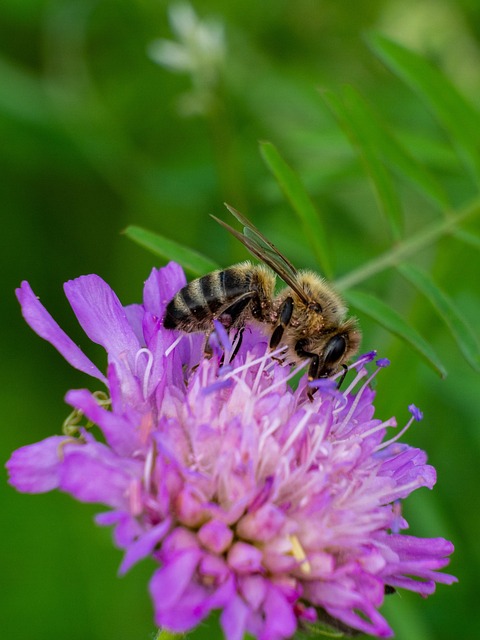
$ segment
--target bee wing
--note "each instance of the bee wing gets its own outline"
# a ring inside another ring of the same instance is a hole
[[[212,215],[215,220],[232,234],[236,238],[256,257],[272,268],[282,279],[286,284],[290,286],[306,304],[309,300],[304,291],[298,284],[298,272],[288,259],[282,255],[274,245],[242,214],[232,207],[226,204],[228,209],[244,227],[243,234],[239,232],[223,221]]]

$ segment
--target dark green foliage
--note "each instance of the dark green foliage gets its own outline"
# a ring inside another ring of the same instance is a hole
[[[140,301],[142,285],[152,267],[175,257],[195,275],[245,259],[245,249],[208,216],[227,217],[223,201],[245,213],[297,267],[315,268],[336,282],[361,320],[365,351],[375,348],[393,364],[378,377],[378,418],[396,416],[403,425],[410,402],[424,409],[425,423],[410,430],[405,439],[426,449],[440,479],[434,493],[422,492],[404,507],[414,535],[450,537],[457,546],[450,571],[460,578],[458,586],[442,587],[428,601],[400,592],[388,597],[385,608],[399,640],[446,640],[478,636],[477,594],[480,517],[475,507],[480,483],[479,376],[480,122],[479,107],[480,13],[476,3],[448,0],[441,3],[396,2],[340,3],[335,0],[286,2],[194,3],[200,17],[216,16],[225,26],[228,53],[200,115],[184,118],[179,109],[194,89],[189,75],[173,74],[150,61],[145,51],[156,37],[173,39],[165,2],[120,0],[36,2],[5,0],[0,7],[0,155],[2,216],[2,405],[5,409],[2,446],[4,461],[14,448],[58,432],[70,409],[61,401],[66,389],[96,384],[76,372],[23,324],[12,290],[26,278],[61,325],[101,367],[105,356],[90,346],[63,300],[62,281],[93,271],[108,280],[125,304]],[[89,518],[99,510],[75,504],[59,495],[29,498],[4,486],[2,634],[7,638],[46,640],[146,639],[155,634],[146,584],[153,567],[145,562],[121,580],[115,576],[121,555],[111,547],[110,532],[96,527]],[[128,235],[157,251],[153,256],[120,233],[128,226]],[[384,35],[394,30],[404,45]],[[210,630],[201,627],[197,636],[212,637]]]

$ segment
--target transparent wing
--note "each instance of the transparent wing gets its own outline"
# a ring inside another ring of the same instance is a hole
[[[284,282],[291,287],[304,302],[308,303],[309,300],[304,291],[298,284],[298,272],[288,259],[282,255],[274,245],[242,214],[232,207],[227,204],[225,206],[244,227],[243,234],[236,230],[226,223],[213,215],[212,216],[218,223],[226,229],[246,247],[255,257],[264,262],[273,269]]]

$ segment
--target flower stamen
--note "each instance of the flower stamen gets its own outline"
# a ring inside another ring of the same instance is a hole
[[[311,564],[309,562],[306,554],[297,536],[295,535],[290,535],[289,538],[291,545],[291,551],[294,558],[300,563],[299,567],[302,572],[306,574],[310,574],[312,570]]]

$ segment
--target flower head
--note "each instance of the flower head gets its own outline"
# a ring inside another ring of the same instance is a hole
[[[382,421],[374,417],[374,394],[369,383],[380,367],[370,377],[364,365],[374,354],[361,358],[353,368],[356,375],[344,393],[325,380],[309,400],[305,375],[295,390],[287,383],[293,373],[270,355],[265,337],[250,325],[245,329],[241,346],[231,362],[230,355],[235,351],[221,325],[211,338],[211,357],[205,358],[203,334],[181,334],[163,329],[162,319],[167,302],[186,281],[179,267],[172,264],[152,272],[145,285],[143,304],[123,307],[112,290],[97,276],[84,276],[65,284],[66,295],[87,336],[107,350],[108,366],[105,376],[60,329],[25,282],[17,292],[24,316],[33,329],[57,348],[72,365],[106,385],[108,397],[82,389],[68,391],[66,401],[74,408],[77,437],[61,434],[15,451],[7,464],[12,485],[23,492],[42,492],[57,488],[82,501],[100,503],[110,508],[96,517],[99,524],[115,526],[115,543],[125,550],[120,573],[148,555],[159,563],[149,583],[157,624],[175,632],[189,631],[215,609],[221,610],[220,621],[227,640],[241,640],[245,632],[266,640],[290,638],[299,626],[320,622],[388,638],[393,632],[379,610],[386,591],[401,587],[429,596],[438,582],[450,584],[456,579],[440,571],[447,563],[453,544],[441,538],[423,539],[399,533],[408,526],[401,514],[400,501],[420,486],[434,487],[435,473],[422,451],[383,437],[396,420]],[[422,416],[415,406],[410,422]],[[93,424],[101,430],[101,438],[95,438]],[[89,423],[79,428],[79,415]]]
[[[159,39],[152,42],[148,49],[149,56],[155,62],[175,73],[186,73],[190,75],[192,82],[192,90],[182,95],[179,106],[184,115],[205,114],[211,110],[217,88],[222,75],[226,51],[226,46],[224,32],[224,26],[220,21],[213,19],[200,20],[191,5],[186,2],[178,2],[170,6],[169,13],[171,27],[178,41]]]

